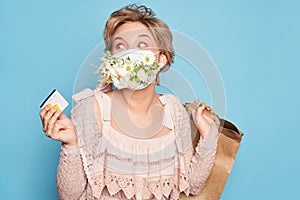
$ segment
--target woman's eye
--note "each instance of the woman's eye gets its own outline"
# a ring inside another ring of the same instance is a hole
[[[125,45],[121,43],[120,43],[116,45],[116,49],[124,49],[125,47]]]
[[[138,42],[138,48],[146,48],[147,46],[148,45],[144,42],[140,42],[139,44]]]

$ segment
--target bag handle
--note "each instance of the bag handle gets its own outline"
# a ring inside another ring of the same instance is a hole
[[[239,142],[242,140],[242,136],[244,135],[234,124],[229,121],[219,117],[216,113],[206,110],[204,110],[203,113],[207,116],[214,120],[217,123],[219,123],[219,132],[230,138],[235,140]],[[191,103],[185,103],[185,105],[184,105],[189,114],[193,111],[191,110],[197,109],[198,106]]]

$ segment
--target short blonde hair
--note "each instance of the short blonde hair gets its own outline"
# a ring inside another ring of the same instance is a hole
[[[155,13],[149,8],[143,5],[139,6],[135,4],[133,4],[122,8],[112,13],[108,20],[107,20],[104,32],[104,38],[106,46],[106,50],[112,50],[112,38],[116,31],[119,27],[127,22],[139,22],[146,26],[150,31],[162,54],[166,56],[167,61],[166,66],[162,71],[166,71],[169,67],[174,61],[174,52],[172,43],[173,37],[172,39],[172,34],[168,26],[161,20],[155,17]]]

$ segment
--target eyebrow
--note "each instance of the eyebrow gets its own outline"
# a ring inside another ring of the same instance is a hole
[[[150,36],[146,34],[141,34],[143,35],[138,35],[138,37],[146,37],[150,38]]]
[[[121,40],[125,40],[121,37],[116,37],[116,39],[115,37],[113,41],[120,39]]]
[[[146,37],[150,39],[151,39],[149,35],[145,34],[140,35],[136,36],[139,38],[142,37]],[[119,39],[120,40],[124,40],[124,38],[120,37],[115,37],[113,41],[115,41]]]

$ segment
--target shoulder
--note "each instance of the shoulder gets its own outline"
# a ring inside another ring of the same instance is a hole
[[[169,105],[170,110],[175,119],[180,120],[182,120],[182,118],[186,118],[188,115],[185,108],[181,102],[179,98],[172,94],[165,94],[163,95],[166,102],[166,105]]]
[[[165,105],[169,105],[170,111],[173,121],[176,134],[181,142],[182,149],[186,152],[186,150],[190,148],[192,145],[191,134],[190,117],[186,109],[180,101],[180,99],[174,95],[170,94],[166,95],[167,104]]]
[[[87,88],[77,93],[72,96],[73,101],[77,104],[81,102],[82,101],[87,101],[85,100],[89,99],[94,96],[94,90]]]
[[[168,102],[170,105],[177,106],[181,105],[180,99],[174,95],[172,94],[164,94],[163,96],[165,99],[167,104]]]
[[[172,109],[179,111],[186,111],[186,110],[183,105],[179,98],[172,94],[165,94],[163,95],[166,102]]]
[[[71,112],[71,116],[80,115],[86,115],[94,117],[94,107],[95,97],[98,98],[98,97],[103,95],[103,92],[96,89],[94,90],[87,88],[73,95],[72,98],[75,103],[75,107],[74,105]],[[104,92],[109,96],[111,96],[112,92],[113,91]]]
[[[73,95],[72,97],[73,101],[77,104],[72,108],[71,114],[71,117],[74,118],[79,115],[85,114],[89,112],[93,111],[94,92],[95,91],[88,88],[87,88]]]

